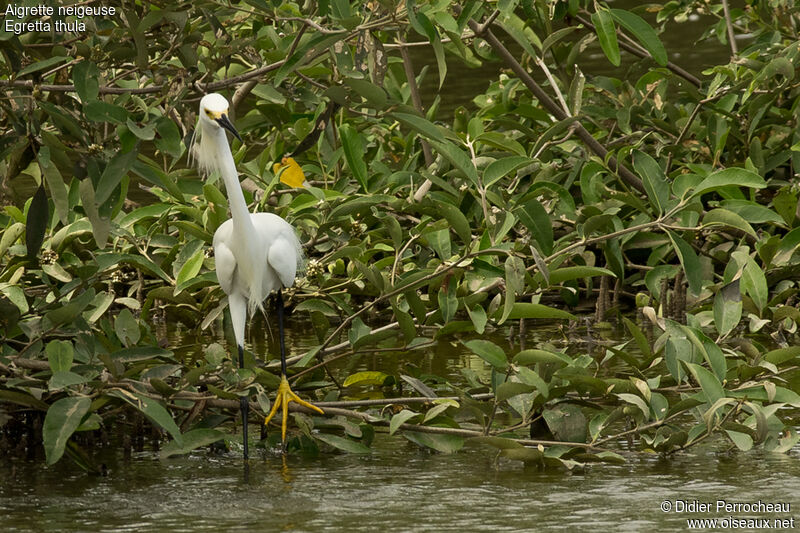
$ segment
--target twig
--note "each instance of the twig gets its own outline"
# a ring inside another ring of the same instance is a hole
[[[258,82],[257,78],[246,82],[237,89],[234,94],[231,102],[234,114],[239,105],[250,92],[254,89]],[[292,43],[286,55],[287,58],[292,56],[298,45],[303,34],[305,33],[307,26],[303,25],[297,34]]]
[[[625,50],[641,58],[652,58],[651,54],[637,43],[629,38],[625,33],[617,32],[620,37],[619,44]],[[701,81],[695,76],[673,62],[668,61],[666,65],[668,69],[677,74],[698,88],[701,86]],[[593,24],[587,19],[578,14],[576,18],[579,22],[589,28],[595,29]],[[583,13],[588,14],[585,10]]]
[[[420,115],[424,116],[425,114],[414,71],[412,61],[407,49],[404,45],[405,41],[398,35],[397,39],[400,44],[400,51],[412,101],[414,107]],[[419,138],[422,148],[426,166],[431,167],[434,161],[433,155],[430,146],[426,140]],[[428,192],[433,183],[427,178],[414,195],[415,202],[420,202]]]
[[[731,51],[733,57],[737,56],[738,54],[737,46],[730,13],[728,4],[727,0],[722,0],[723,9]]]
[[[557,97],[566,116],[573,116],[562,93],[551,73],[549,69],[542,59],[538,57],[534,58],[534,59],[537,64],[544,73]]]
[[[539,101],[545,109],[559,121],[569,118],[564,112],[537,83],[493,33],[488,27],[481,35],[487,41],[497,54],[501,57]],[[642,193],[646,193],[641,179],[626,167],[618,162],[613,156],[609,156],[608,150],[599,143],[581,124],[577,122],[577,134],[590,150],[607,162],[609,168],[617,173],[624,182]],[[471,19],[468,23],[471,29],[476,32],[483,29],[479,23]],[[453,6],[457,13],[461,13],[461,7]]]
[[[446,427],[428,426],[404,423],[400,425],[399,429],[423,433],[449,435],[469,438],[485,436],[481,431]],[[504,437],[526,446],[565,446],[584,449],[599,452],[611,450],[601,448],[593,444],[544,440],[514,438]],[[326,407],[325,411],[327,415],[336,416],[342,416],[359,419],[372,425],[388,427],[391,421],[375,417],[367,413],[345,409],[330,407]],[[294,403],[290,403],[290,410],[311,414],[316,414],[314,411]],[[314,405],[320,405],[325,406],[321,402]]]

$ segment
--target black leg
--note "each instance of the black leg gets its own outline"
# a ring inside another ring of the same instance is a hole
[[[280,357],[281,359],[281,372],[283,377],[287,374],[284,335],[284,326],[283,322],[284,312],[284,305],[280,288],[277,292],[276,301],[276,306],[278,318],[279,332]]]
[[[244,459],[248,459],[249,455],[248,444],[248,424],[249,402],[249,397],[246,395],[240,397],[240,407],[242,416],[243,438],[243,455]],[[238,346],[239,364],[240,368],[244,368],[243,346]]]

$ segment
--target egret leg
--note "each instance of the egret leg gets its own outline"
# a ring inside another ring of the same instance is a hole
[[[281,434],[282,444],[285,445],[285,439],[288,415],[288,404],[293,401],[303,406],[320,413],[324,415],[324,411],[320,408],[299,398],[291,389],[286,376],[286,361],[283,318],[284,312],[284,307],[281,290],[277,290],[276,307],[278,317],[279,331],[279,339],[281,366],[281,382],[278,388],[275,401],[272,406],[270,412],[265,419],[264,423],[266,426],[282,406],[282,415]]]
[[[246,395],[240,397],[240,408],[242,416],[243,438],[243,457],[245,460],[249,458],[248,443],[248,424],[249,402],[249,397]],[[239,363],[240,368],[244,368],[243,346],[239,345],[238,347]]]
[[[279,337],[280,354],[281,364],[281,375],[285,377],[287,373],[286,362],[285,346],[284,333],[284,326],[283,322],[284,318],[284,305],[282,297],[282,292],[279,288],[277,292],[276,301],[276,308],[278,317]]]

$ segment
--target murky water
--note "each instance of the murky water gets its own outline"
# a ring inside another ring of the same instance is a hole
[[[234,453],[214,457],[203,452],[162,461],[145,452],[128,461],[112,460],[108,477],[89,477],[79,472],[66,461],[50,469],[41,464],[0,461],[0,521],[4,531],[346,531],[576,531],[688,531],[686,518],[796,518],[796,527],[800,527],[800,453],[784,456],[761,453],[720,454],[712,447],[686,453],[667,461],[639,456],[622,466],[598,465],[579,473],[540,471],[505,460],[495,463],[492,450],[469,446],[455,455],[434,455],[400,439],[378,438],[370,455],[325,455],[315,459],[271,457],[252,459],[248,480],[244,476],[241,458]],[[752,502],[789,503],[789,513],[756,513],[715,511],[717,499],[733,503]],[[676,506],[676,500],[711,503],[711,512],[691,513],[663,512],[660,507],[665,500]]]
[[[309,531],[573,531],[581,528],[593,531],[688,531],[687,518],[796,518],[800,528],[800,447],[786,456],[763,452],[729,453],[719,439],[666,460],[644,454],[625,452],[627,443],[618,443],[629,461],[623,465],[597,464],[576,472],[561,470],[541,471],[507,459],[496,460],[496,450],[469,443],[456,455],[435,454],[401,438],[378,433],[369,455],[324,454],[313,459],[295,454],[286,457],[257,450],[245,474],[239,448],[220,454],[205,450],[161,461],[155,451],[144,451],[126,460],[118,450],[103,450],[97,458],[108,466],[107,477],[87,476],[67,459],[48,469],[41,460],[0,459],[0,521],[3,531]],[[483,361],[465,353],[461,345],[443,341],[432,350],[359,359],[358,363],[341,363],[337,374],[372,368],[394,373],[410,362],[424,372],[436,373],[458,383],[462,366],[487,371]],[[716,512],[716,500],[790,504],[788,513]],[[299,354],[315,343],[307,324],[295,317],[287,326],[291,354]],[[567,339],[550,326],[529,329],[524,339],[530,347],[549,339],[559,348]],[[257,321],[250,345],[257,352],[277,353],[263,324]],[[664,500],[675,506],[681,501],[711,504],[711,512],[662,512]],[[179,330],[170,333],[191,351],[197,338]],[[571,352],[593,352],[592,346],[574,341],[582,336],[572,332]],[[506,329],[486,337],[507,346]],[[208,343],[221,335],[207,332]]]

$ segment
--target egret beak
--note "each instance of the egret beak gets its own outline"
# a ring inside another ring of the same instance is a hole
[[[218,124],[222,127],[226,129],[230,132],[241,142],[243,141],[240,135],[228,118],[227,114],[224,113],[220,115],[220,117],[215,119]]]

